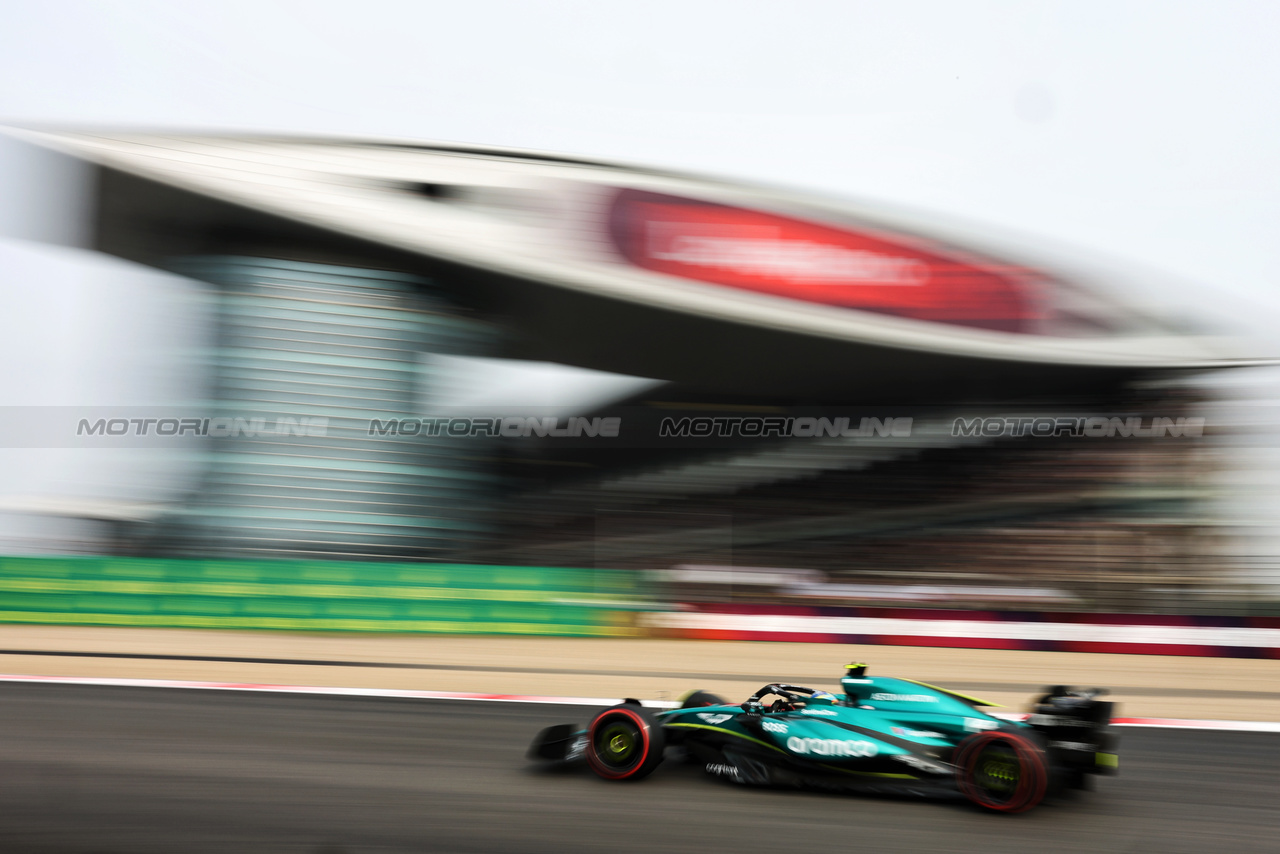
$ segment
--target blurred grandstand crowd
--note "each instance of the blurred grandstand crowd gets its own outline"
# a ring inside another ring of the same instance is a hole
[[[687,601],[760,601],[840,605],[877,604],[982,607],[990,606],[1170,613],[1248,612],[1249,590],[1236,582],[1219,530],[1203,506],[1218,463],[1212,435],[1194,439],[1007,439],[985,444],[906,448],[868,460],[855,447],[827,456],[817,469],[779,463],[767,450],[681,462],[650,473],[644,489],[619,490],[619,484],[582,477],[575,485],[519,495],[502,514],[508,536],[500,549],[479,549],[477,559],[548,565],[592,565],[632,570],[690,568],[662,573],[672,595]],[[737,470],[716,490],[715,469]],[[765,576],[753,576],[747,568],[769,568]]]

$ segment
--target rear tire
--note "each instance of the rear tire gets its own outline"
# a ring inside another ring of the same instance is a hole
[[[1007,731],[989,731],[970,736],[957,747],[953,761],[957,768],[957,786],[970,801],[981,807],[999,812],[1016,813],[1031,809],[1043,800],[1048,790],[1049,772],[1045,752],[1037,742],[1020,733]]]
[[[592,720],[587,729],[586,759],[589,766],[598,776],[608,780],[639,780],[649,775],[663,761],[664,741],[662,729],[641,706],[625,703],[599,712]]]

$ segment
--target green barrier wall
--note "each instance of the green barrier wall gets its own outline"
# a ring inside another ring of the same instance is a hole
[[[324,631],[403,632],[623,636],[635,634],[632,615],[644,598],[640,573],[587,569],[436,564],[293,561],[180,560],[84,557],[0,558],[0,622],[23,623]]]

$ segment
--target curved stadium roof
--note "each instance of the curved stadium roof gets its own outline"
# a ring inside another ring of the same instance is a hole
[[[1195,371],[1250,364],[1222,340],[1180,332],[1117,299],[1121,289],[1054,268],[982,237],[852,204],[838,204],[772,188],[532,152],[405,142],[21,131],[19,136],[100,166],[99,243],[104,250],[154,263],[163,249],[138,245],[183,239],[177,232],[257,226],[256,215],[290,225],[293,234],[336,235],[471,274],[486,309],[510,320],[509,353],[664,379],[729,393],[750,389],[820,399],[849,394],[892,397],[906,385],[919,394],[1067,387],[1154,372]]]

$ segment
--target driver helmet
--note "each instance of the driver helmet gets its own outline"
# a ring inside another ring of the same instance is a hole
[[[828,705],[834,705],[838,703],[838,699],[836,695],[830,692],[824,691],[815,691],[807,701],[811,704]]]

